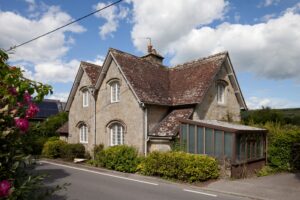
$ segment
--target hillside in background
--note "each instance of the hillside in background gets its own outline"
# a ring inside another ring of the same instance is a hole
[[[300,125],[300,108],[296,108],[276,109],[272,109],[268,107],[264,108],[256,110],[254,110],[242,111],[242,119],[245,124],[254,123],[258,124],[268,122],[266,121],[276,122],[280,122],[286,124]]]

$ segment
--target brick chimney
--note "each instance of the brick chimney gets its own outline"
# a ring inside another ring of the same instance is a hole
[[[157,52],[153,47],[151,43],[151,38],[146,38],[149,39],[148,48],[147,46],[148,54],[144,56],[142,56],[142,58],[154,63],[160,64],[164,63],[163,62],[164,57],[157,53]]]

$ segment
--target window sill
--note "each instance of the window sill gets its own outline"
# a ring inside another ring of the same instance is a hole
[[[116,101],[114,102],[109,102],[112,104],[119,103],[121,101]]]
[[[88,144],[88,142],[86,142],[80,141],[81,144]]]

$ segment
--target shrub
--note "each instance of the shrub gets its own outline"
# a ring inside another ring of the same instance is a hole
[[[166,178],[175,179],[192,182],[199,181],[204,181],[210,179],[216,179],[219,175],[219,171],[217,162],[214,158],[203,155],[198,155],[190,154],[182,152],[152,152],[145,158],[142,161],[138,168],[141,173],[145,175],[160,176]]]
[[[61,158],[63,158],[70,161],[74,160],[74,158],[84,158],[85,156],[85,149],[84,145],[80,144],[64,144],[66,145],[62,145],[61,150]]]
[[[125,145],[118,145],[120,146],[116,146],[110,147],[102,151],[96,155],[96,161],[97,165],[103,167],[123,172],[127,172],[131,173],[136,172],[138,163],[139,163],[138,153],[136,149],[134,147],[130,147]]]
[[[100,152],[104,150],[104,145],[102,144],[98,144],[100,145],[96,145],[93,149],[93,153],[96,155],[100,153]]]
[[[63,141],[59,140],[50,140],[45,143],[42,151],[42,155],[48,158],[57,158],[61,157],[62,153],[62,150],[67,143]]]
[[[269,165],[277,170],[281,171],[292,170],[291,166],[293,166],[292,150],[293,144],[298,143],[300,143],[300,128],[296,126],[288,125],[282,125],[278,123],[267,123],[266,122],[265,127],[269,131],[268,138],[268,156]]]
[[[257,176],[259,177],[263,176],[267,176],[276,172],[276,170],[269,166],[265,166],[257,172]]]

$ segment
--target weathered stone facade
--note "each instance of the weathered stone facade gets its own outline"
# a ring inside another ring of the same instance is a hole
[[[232,121],[237,122],[241,120],[240,113],[240,106],[238,102],[231,82],[229,79],[227,70],[224,64],[221,69],[215,78],[204,99],[201,103],[196,106],[193,116],[193,120],[199,120],[206,119],[211,120]],[[225,88],[225,94],[224,105],[217,102],[217,80],[223,80],[228,84]]]
[[[93,99],[91,95],[89,95],[89,106],[87,107],[83,107],[83,96],[82,89],[86,87],[91,86],[91,82],[86,73],[84,71],[77,90],[75,94],[74,99],[70,108],[69,113],[69,135],[67,141],[70,143],[79,143],[80,141],[80,129],[78,125],[82,122],[86,124],[88,128],[88,143],[84,143],[85,146],[87,150],[91,150],[92,148],[91,144],[93,144],[94,138],[94,105]]]
[[[144,111],[139,104],[131,89],[129,87],[121,73],[120,69],[119,69],[114,61],[112,61],[106,75],[104,80],[99,90],[97,98],[96,114],[97,128],[97,144],[103,143],[106,147],[110,145],[110,135],[108,126],[111,122],[115,121],[119,122],[124,125],[125,130],[124,139],[124,144],[136,147],[142,154],[144,150]],[[111,80],[118,80],[120,84],[120,101],[116,103],[111,103],[110,98],[110,86],[109,84]]]

